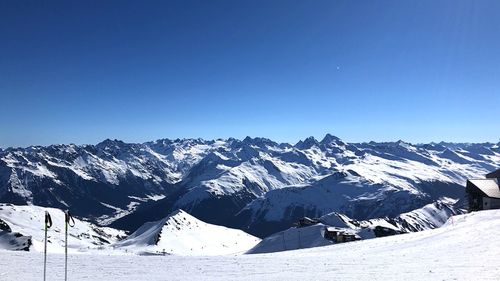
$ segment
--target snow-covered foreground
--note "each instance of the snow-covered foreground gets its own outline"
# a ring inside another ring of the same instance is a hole
[[[99,227],[88,222],[76,219],[74,226],[68,228],[68,249],[69,253],[82,252],[111,253],[115,255],[134,253],[139,254],[155,254],[162,253],[167,254],[196,256],[237,254],[246,252],[261,240],[240,230],[206,223],[201,221],[181,210],[177,210],[161,220],[153,222],[148,222],[127,237],[124,231],[106,227]],[[0,203],[0,249],[14,250],[27,248],[31,251],[43,252],[44,248],[44,214],[46,210],[51,214],[54,225],[47,231],[48,243],[47,251],[53,253],[64,253],[65,238],[64,223],[64,212],[58,209],[35,206],[21,206]]]
[[[108,255],[71,254],[69,258],[69,280],[198,280],[334,280],[498,280],[500,273],[500,241],[497,236],[500,231],[500,209],[456,216],[441,228],[427,231],[310,249],[268,254],[232,256],[197,257],[165,256]],[[0,280],[40,280],[42,276],[43,257],[42,253],[0,251]],[[60,254],[50,254],[48,258],[48,280],[63,280],[64,256]]]

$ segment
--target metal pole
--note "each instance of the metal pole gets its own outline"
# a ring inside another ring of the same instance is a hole
[[[47,221],[45,218],[44,227],[45,236],[44,243],[44,267],[43,280],[45,281],[46,279],[46,270],[47,252]],[[45,214],[45,217],[47,217],[47,211]]]
[[[69,212],[69,210],[67,211],[65,211],[65,281],[67,281],[67,269],[68,251],[68,226],[71,227],[75,226],[75,222],[73,218]]]
[[[66,218],[65,223],[65,281],[67,281],[67,255],[68,251],[67,249],[68,231],[68,221]],[[68,216],[68,214],[65,215]]]

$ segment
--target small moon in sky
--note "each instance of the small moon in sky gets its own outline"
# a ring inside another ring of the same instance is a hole
[[[339,70],[340,70],[340,66],[337,66],[336,69]]]

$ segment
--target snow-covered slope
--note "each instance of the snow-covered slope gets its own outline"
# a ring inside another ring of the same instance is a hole
[[[105,281],[128,280],[163,280],[167,279],[186,280],[200,279],[209,280],[356,280],[497,280],[500,275],[500,243],[497,236],[500,231],[500,210],[492,210],[457,216],[440,228],[420,232],[322,247],[268,254],[204,257],[163,256],[159,257],[123,255],[106,256],[102,255],[69,255],[69,280],[98,280]],[[0,251],[1,280],[40,280],[43,269],[43,256],[39,253]],[[48,280],[61,280],[64,276],[64,255],[52,254],[48,256],[49,264]]]
[[[462,213],[464,211],[454,208],[455,200],[444,198],[435,203],[429,204],[419,209],[404,213],[394,218],[377,218],[364,221],[360,221],[354,220],[343,214],[335,212],[313,219],[319,223],[313,225],[301,227],[292,227],[286,230],[278,232],[265,238],[257,245],[246,253],[250,254],[276,252],[331,245],[336,243],[330,239],[326,239],[324,234],[326,229],[335,230],[351,234],[363,239],[367,239],[411,232],[415,232],[432,229],[442,226],[451,216]]]
[[[489,143],[467,144],[440,143],[412,144],[401,141],[381,143],[346,143],[330,134],[320,141],[310,137],[294,145],[277,143],[269,139],[248,137],[243,140],[232,139],[207,141],[202,139],[162,140],[140,144],[131,144],[116,140],[107,140],[95,145],[56,145],[44,147],[8,148],[0,151],[0,202],[49,206],[71,210],[76,216],[88,218],[96,223],[134,230],[146,221],[158,220],[179,208],[207,222],[244,229],[253,235],[264,236],[289,227],[291,222],[302,216],[320,216],[337,210],[359,220],[388,216],[393,217],[434,202],[444,196],[459,200],[464,194],[464,185],[467,178],[477,178],[500,167],[500,149],[498,144]]]
[[[247,252],[247,254],[268,253],[293,250],[301,249],[324,246],[335,244],[332,240],[329,240],[324,237],[325,228],[329,227],[321,223],[305,227],[293,227],[283,231],[274,234],[264,239],[258,244]],[[353,234],[356,232],[346,228],[339,228],[338,231],[348,231]]]
[[[274,226],[287,222],[289,226],[303,216],[318,217],[333,212],[339,212],[357,220],[366,220],[381,217],[397,217],[402,213],[414,210],[437,201],[444,197],[449,197],[457,200],[466,196],[463,187],[457,184],[442,182],[427,182],[415,183],[415,189],[407,190],[378,183],[376,184],[359,176],[353,171],[333,173],[309,185],[288,187],[271,191],[254,200],[242,209],[237,215],[240,220],[247,221],[250,228],[255,230],[259,236],[265,236],[278,230]]]
[[[219,255],[240,253],[248,250],[261,240],[239,230],[208,224],[197,219],[182,210],[178,210],[167,217],[159,221],[151,222],[146,223],[125,239],[113,245],[115,249],[138,253],[157,253],[183,255]]]
[[[64,251],[64,212],[58,209],[52,208],[46,208],[35,206],[18,206],[10,204],[0,204],[0,220],[4,222],[12,232],[31,237],[29,251],[43,251],[45,210],[47,210],[50,214],[54,225],[48,230],[48,251],[60,253]],[[117,241],[126,236],[123,231],[105,227],[97,227],[91,223],[75,219],[75,227],[69,227],[68,236],[68,245],[69,251],[84,251],[106,246]],[[0,232],[0,239],[8,239],[11,234],[5,233],[5,238]],[[0,242],[0,247],[4,249],[13,249],[7,247],[7,245],[2,246]]]
[[[454,200],[450,200],[449,198],[445,198],[433,203],[425,206],[419,209],[410,212],[404,213],[389,221],[391,223],[397,226],[398,229],[402,231],[413,232],[436,228],[441,226],[452,216],[465,213],[465,210],[460,208],[461,203]]]
[[[394,230],[403,233],[410,232],[414,232],[436,228],[442,226],[451,216],[465,213],[465,210],[460,208],[461,202],[448,198],[442,198],[433,203],[428,204],[421,208],[405,213],[403,213],[393,218],[386,217],[382,218],[377,218],[361,221],[354,220],[343,214],[335,212],[328,214],[318,218],[319,221],[327,225],[339,227],[345,227],[355,229],[366,229],[368,228],[374,230],[378,226]],[[382,234],[376,236],[382,236],[383,232]]]

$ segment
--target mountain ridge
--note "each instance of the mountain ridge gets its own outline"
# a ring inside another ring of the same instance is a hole
[[[163,139],[141,143],[127,143],[122,141],[107,139],[95,145],[62,145],[36,146],[0,150],[0,202],[36,205],[69,209],[77,216],[84,217],[101,225],[109,225],[132,231],[145,221],[157,219],[176,209],[183,209],[205,221],[230,227],[238,227],[254,235],[263,236],[269,223],[276,225],[271,231],[282,230],[302,215],[317,216],[338,210],[356,219],[369,219],[373,217],[393,216],[419,208],[444,196],[462,200],[464,194],[463,187],[467,178],[480,177],[500,166],[500,145],[492,143],[466,143],[412,144],[405,141],[348,143],[328,133],[320,142],[312,136],[295,144],[278,143],[266,138],[224,139],[209,140],[197,139]],[[279,213],[278,220],[267,220]]]
[[[105,143],[118,143],[136,145],[147,145],[161,142],[166,143],[171,143],[183,141],[215,142],[218,141],[239,141],[244,142],[246,139],[251,140],[268,140],[279,145],[285,145],[294,146],[298,143],[306,141],[308,139],[313,139],[319,143],[324,143],[325,139],[328,140],[332,139],[342,141],[342,139],[330,133],[326,133],[320,141],[314,136],[309,136],[296,142],[276,142],[266,137],[255,137],[247,136],[241,139],[232,137],[224,138],[207,139],[201,138],[160,138],[152,141],[136,142],[128,142],[118,139],[107,138],[94,144],[90,143],[84,143],[78,144],[71,142],[67,143],[43,144],[37,144],[22,146],[12,146],[0,147],[0,152],[7,150],[38,148],[44,148],[54,146],[78,146],[82,147],[87,146],[96,146]],[[466,141],[455,141],[449,142],[445,141],[413,142],[399,139],[396,141],[389,141],[385,140],[377,141],[372,140],[368,141],[363,141],[347,142],[353,144],[370,144],[368,143],[381,144],[385,143],[390,144],[405,143],[420,146],[430,145],[433,146],[446,146],[478,144],[489,145],[496,145],[500,146],[500,141],[497,142],[493,141],[470,142]]]

